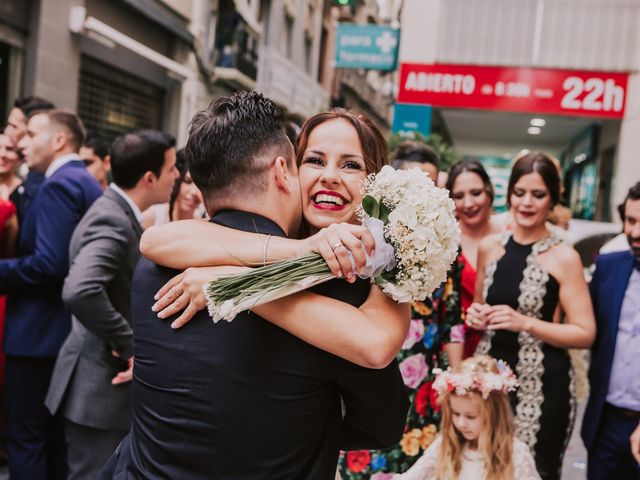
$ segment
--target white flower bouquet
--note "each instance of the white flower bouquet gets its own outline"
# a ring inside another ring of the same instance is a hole
[[[423,300],[444,282],[448,271],[457,254],[460,232],[455,216],[455,207],[446,190],[438,188],[426,174],[417,168],[409,170],[396,170],[386,165],[379,173],[370,175],[364,185],[363,200],[358,210],[358,217],[365,226],[371,230],[376,242],[374,255],[367,258],[367,267],[358,275],[362,278],[370,278],[390,297],[399,302]],[[312,253],[300,257],[277,262],[237,275],[222,276],[207,283],[203,289],[208,302],[209,313],[215,322],[224,319],[230,321],[240,312],[303,290],[335,278],[320,254]]]

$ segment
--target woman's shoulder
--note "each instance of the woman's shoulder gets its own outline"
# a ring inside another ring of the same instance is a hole
[[[498,232],[486,236],[480,241],[479,248],[481,250],[487,251],[502,246],[503,240],[503,232]]]
[[[563,241],[560,241],[550,248],[549,252],[553,258],[555,264],[560,271],[571,271],[571,269],[577,269],[582,272],[582,265],[580,257],[577,251],[569,244]]]
[[[505,235],[501,232],[485,236],[480,242],[478,249],[478,256],[484,257],[485,263],[490,259],[493,258],[502,251],[503,247],[503,235]]]

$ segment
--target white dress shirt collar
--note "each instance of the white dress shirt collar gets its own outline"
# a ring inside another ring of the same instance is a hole
[[[72,161],[76,160],[81,161],[80,157],[75,153],[70,153],[62,155],[57,158],[50,164],[45,173],[45,177],[49,177],[56,171],[64,165]]]

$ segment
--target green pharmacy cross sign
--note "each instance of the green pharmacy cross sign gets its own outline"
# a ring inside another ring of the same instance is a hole
[[[394,70],[396,66],[399,40],[399,29],[386,26],[347,24],[342,23],[338,25],[336,43],[335,67],[342,68],[359,68],[381,70]]]

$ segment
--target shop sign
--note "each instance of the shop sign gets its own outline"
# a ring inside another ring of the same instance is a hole
[[[388,26],[347,24],[341,23],[337,27],[335,66],[339,68],[360,68],[382,70],[392,70],[396,69],[397,50],[399,42],[399,30]]]
[[[432,106],[421,105],[395,104],[394,108],[392,128],[392,133],[397,133],[402,136],[410,136],[413,132],[417,132],[426,137],[431,133],[432,110]]]
[[[613,118],[622,118],[624,114],[628,74],[549,69],[471,66],[459,65],[431,65],[403,63],[400,68],[400,86],[397,102],[419,104],[430,104],[438,107],[480,109],[531,113]]]

